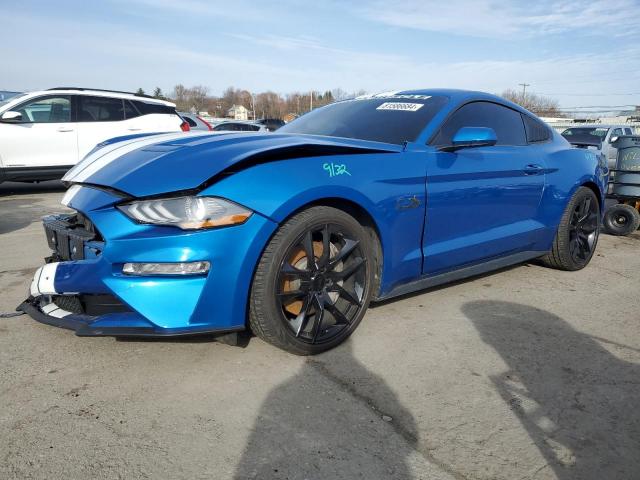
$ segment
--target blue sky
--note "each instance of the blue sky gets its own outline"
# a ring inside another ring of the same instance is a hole
[[[563,106],[640,104],[640,0],[564,1],[424,0],[347,1],[145,0],[102,0],[14,1],[0,0],[3,23],[0,33],[0,56],[3,67],[0,76],[0,89],[26,90],[64,85],[130,90],[142,87],[148,91],[157,86],[169,92],[176,83],[207,86],[214,95],[231,85],[253,91],[271,90],[281,92],[333,89],[377,91],[429,87],[446,87],[476,89],[497,93],[525,82],[531,84],[528,90],[557,97]]]

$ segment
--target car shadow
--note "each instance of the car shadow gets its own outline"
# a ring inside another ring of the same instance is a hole
[[[416,422],[410,412],[403,407],[394,393],[379,376],[371,372],[353,356],[349,340],[339,347],[319,357],[308,358],[297,373],[272,389],[260,407],[234,476],[236,480],[259,479],[349,479],[359,478],[412,479],[411,457],[415,455],[414,449],[417,442]],[[384,399],[383,410],[374,404],[366,392],[375,392],[375,397]]]
[[[64,210],[62,206],[52,209],[50,205],[45,202],[44,198],[28,196],[40,193],[47,193],[64,192],[65,188],[60,181],[50,181],[36,184],[30,183],[20,183],[6,182],[0,185],[0,234],[7,233],[23,229],[33,223],[40,221],[42,216]]]
[[[620,359],[612,354],[605,346],[620,352],[636,349],[577,331],[563,319],[542,309],[510,302],[482,300],[466,303],[462,308],[463,313],[470,319],[485,343],[495,349],[507,366],[506,372],[490,377],[496,389],[520,421],[547,462],[539,470],[550,469],[558,480],[577,479],[581,480],[624,479],[638,478],[640,470],[640,410],[638,400],[640,392],[640,366]]]
[[[174,343],[183,344],[214,343],[214,342],[242,348],[246,348],[254,336],[249,330],[225,335],[201,334],[158,337],[133,336],[127,337],[115,337],[116,341],[120,342],[139,343]]]
[[[63,211],[63,206],[53,209],[42,200],[30,198],[22,198],[18,197],[0,201],[0,234],[3,234],[23,229],[35,222],[40,222],[41,218],[46,215]]]
[[[423,289],[382,300],[373,300],[368,308],[376,308],[396,302],[429,293],[436,292],[440,290],[467,283],[476,280],[501,274],[520,267],[530,267],[537,264],[536,260],[533,260],[508,266],[498,269],[489,271],[481,274],[475,275],[429,288]]]
[[[0,197],[10,195],[23,195],[56,192],[64,192],[67,188],[58,180],[53,180],[51,181],[47,181],[36,183],[12,182],[4,182],[0,184]]]

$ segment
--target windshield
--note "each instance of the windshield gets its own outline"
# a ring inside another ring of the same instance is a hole
[[[21,97],[25,95],[24,93],[14,92],[0,91],[0,108],[1,108],[6,105],[9,101],[15,100],[16,98]]]
[[[572,137],[584,137],[588,135],[599,137],[600,139],[605,138],[607,134],[609,129],[605,127],[579,127],[577,128],[573,128],[567,129],[562,132],[562,136],[567,138]]]
[[[381,142],[393,144],[401,144],[406,141],[414,141],[436,114],[447,102],[447,98],[442,96],[381,94],[371,97],[363,97],[331,104],[308,113],[279,129],[277,133],[294,133],[341,137]]]

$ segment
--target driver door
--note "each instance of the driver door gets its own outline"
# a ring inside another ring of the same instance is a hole
[[[3,121],[0,125],[0,158],[5,168],[20,167],[30,168],[37,167],[73,166],[78,160],[77,128],[72,110],[71,95],[50,95],[34,98],[11,109],[20,113],[22,117],[16,122],[8,123]]]
[[[498,104],[487,102],[474,102],[465,105],[448,118],[432,143],[436,146],[451,145],[453,136],[461,127],[488,127],[496,131],[497,141],[496,146],[469,147],[450,152],[437,150],[427,162],[427,206],[423,246],[423,274],[434,275],[530,249],[545,226],[537,220],[545,181],[545,169],[543,157],[538,147],[527,144],[523,121],[520,113]]]

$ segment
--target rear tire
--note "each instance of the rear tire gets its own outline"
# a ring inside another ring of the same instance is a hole
[[[551,251],[540,259],[545,266],[552,268],[569,271],[575,271],[584,268],[590,261],[595,251],[598,239],[600,227],[600,208],[598,199],[593,191],[586,187],[580,187],[569,202],[561,219],[553,244]]]
[[[374,263],[373,250],[370,237],[365,230],[354,218],[342,211],[331,207],[319,206],[302,211],[291,218],[281,226],[266,247],[258,264],[251,287],[249,311],[249,323],[252,331],[263,340],[289,352],[299,355],[317,354],[330,349],[343,342],[357,327],[364,315],[372,294]]]
[[[612,206],[606,210],[603,222],[606,232],[612,235],[621,236],[629,235],[636,231],[640,225],[640,213],[632,206],[624,204],[618,204]]]

